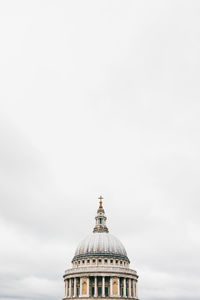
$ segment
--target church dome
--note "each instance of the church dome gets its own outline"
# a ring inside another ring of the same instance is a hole
[[[64,277],[65,285],[65,295],[63,300],[88,300],[92,299],[101,300],[114,300],[118,299],[125,300],[138,300],[137,291],[137,286],[138,276],[136,271],[130,268],[130,262],[127,256],[126,250],[120,240],[113,235],[109,233],[106,223],[107,218],[102,203],[102,195],[99,198],[99,205],[95,219],[96,223],[93,229],[93,232],[87,236],[79,243],[72,261],[72,268],[65,271]]]
[[[94,228],[93,232],[80,242],[76,250],[73,260],[89,257],[100,256],[113,257],[126,260],[128,263],[129,261],[126,251],[123,245],[120,240],[113,235],[108,233],[108,229],[106,225],[106,218],[104,210],[102,204],[102,197],[100,197],[100,203],[99,207],[97,211],[96,221],[96,225]]]
[[[81,241],[76,250],[74,259],[75,258],[77,258],[89,256],[110,256],[122,258],[128,260],[126,251],[122,243],[114,236],[113,235],[106,232],[94,232],[86,237],[83,241]]]

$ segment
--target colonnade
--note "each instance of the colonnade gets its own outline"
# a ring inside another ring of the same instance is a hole
[[[86,276],[84,277],[73,277],[65,280],[65,298],[90,297],[112,297],[133,298],[137,298],[137,294],[136,281],[132,278],[121,277],[113,276],[114,277],[108,276]]]

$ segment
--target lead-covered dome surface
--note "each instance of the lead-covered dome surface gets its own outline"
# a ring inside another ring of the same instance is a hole
[[[85,239],[80,242],[76,250],[75,255],[73,260],[76,259],[83,257],[100,256],[118,257],[129,261],[127,255],[126,251],[123,245],[120,240],[111,234],[106,232],[94,232],[86,237]]]

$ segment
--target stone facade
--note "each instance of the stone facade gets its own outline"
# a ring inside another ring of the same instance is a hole
[[[83,299],[93,298],[98,299],[125,299],[129,298],[138,300],[137,289],[137,285],[138,277],[137,272],[129,268],[130,262],[128,258],[124,247],[118,239],[108,233],[108,229],[106,225],[106,218],[102,203],[102,197],[100,197],[100,204],[97,211],[96,224],[92,234],[79,245],[72,261],[72,268],[65,271],[64,277],[65,289],[65,294],[63,300],[84,298]]]

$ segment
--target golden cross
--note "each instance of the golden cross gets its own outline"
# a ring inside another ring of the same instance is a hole
[[[100,206],[102,209],[102,203],[103,197],[100,195],[101,196],[97,199],[101,200],[98,202],[100,202]]]

